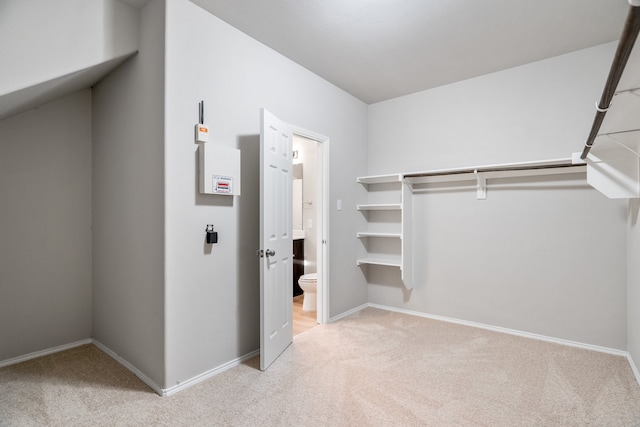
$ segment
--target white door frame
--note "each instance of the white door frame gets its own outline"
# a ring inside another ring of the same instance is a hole
[[[330,309],[329,298],[330,287],[329,248],[329,243],[328,239],[329,231],[329,217],[330,211],[329,188],[329,158],[329,137],[319,134],[291,124],[292,134],[318,142],[321,161],[322,209],[318,214],[322,217],[321,225],[321,230],[318,230],[319,235],[317,236],[318,248],[317,252],[321,268],[318,275],[317,290],[317,298],[318,302],[317,313],[317,322],[321,324],[328,323],[330,318]]]

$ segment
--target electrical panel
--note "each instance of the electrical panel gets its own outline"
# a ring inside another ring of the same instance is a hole
[[[209,142],[199,144],[198,150],[199,162],[199,191],[203,194],[209,194],[237,196],[241,194],[241,183],[240,150],[222,145]]]

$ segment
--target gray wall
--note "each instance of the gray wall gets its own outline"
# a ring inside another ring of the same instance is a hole
[[[140,370],[159,386],[164,386],[164,128],[164,1],[151,1],[141,12],[139,53],[110,74],[93,88],[93,330],[94,338]]]
[[[640,225],[638,221],[638,216],[640,212],[640,199],[629,200],[628,220],[627,253],[627,348],[633,360],[636,367],[640,368],[640,261]]]
[[[167,316],[167,352],[168,386],[174,385],[259,348],[259,262],[254,253],[258,248],[259,220],[259,134],[260,108],[265,107],[281,119],[331,138],[331,176],[330,193],[333,207],[337,198],[344,199],[344,211],[331,211],[329,244],[331,252],[330,300],[332,316],[366,302],[367,292],[364,279],[355,265],[356,239],[352,238],[356,225],[355,197],[357,193],[356,176],[366,173],[366,105],[189,2],[185,0],[169,0],[167,12],[166,180]],[[210,125],[211,141],[242,149],[242,195],[238,197],[204,196],[197,193],[196,145],[193,141],[193,128],[198,118],[197,105],[200,100],[205,100],[206,122]],[[219,243],[208,248],[204,243],[204,228],[207,223],[214,224],[219,234]]]
[[[0,361],[91,337],[91,92],[84,90],[0,122],[0,301]]]
[[[559,178],[519,179],[489,183],[487,200],[477,201],[473,187],[442,186],[414,195],[414,291],[404,292],[398,280],[399,273],[386,268],[369,268],[369,302],[619,349],[626,349],[626,247],[625,202],[609,200],[586,186],[584,178],[576,179]],[[612,43],[372,105],[369,109],[369,173],[374,174],[568,157],[580,149],[592,124],[594,99],[598,99],[616,44]]]
[[[616,47],[615,42],[498,72],[371,105],[369,109],[369,174],[411,171],[568,157],[573,152],[581,151],[593,120],[595,100],[599,99]]]

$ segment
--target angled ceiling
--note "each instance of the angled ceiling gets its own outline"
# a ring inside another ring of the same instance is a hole
[[[629,6],[627,0],[326,0],[319,1],[302,0],[190,0],[194,3],[306,68],[367,103],[373,103],[609,42],[619,39]]]

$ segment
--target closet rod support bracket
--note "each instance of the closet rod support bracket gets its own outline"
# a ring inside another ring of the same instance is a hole
[[[484,173],[480,171],[479,173],[477,169],[473,172],[476,174],[477,182],[477,199],[480,200],[485,200],[487,191],[486,188],[486,178]]]

